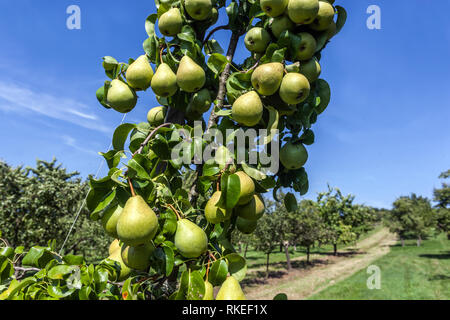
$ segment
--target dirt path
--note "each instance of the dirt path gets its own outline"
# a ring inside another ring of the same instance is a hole
[[[368,266],[373,261],[390,252],[390,246],[396,242],[396,237],[385,228],[371,236],[359,242],[356,247],[349,247],[340,251],[340,255],[336,257],[325,255],[311,255],[313,266],[306,268],[293,269],[289,274],[285,273],[281,278],[270,279],[264,284],[257,284],[253,286],[248,286],[244,288],[248,300],[271,300],[277,294],[282,292],[288,295],[289,300],[299,300],[304,299],[350,276],[356,272]],[[293,260],[301,262],[305,260],[305,257],[300,257]]]

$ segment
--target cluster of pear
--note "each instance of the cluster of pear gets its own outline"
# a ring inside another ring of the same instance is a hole
[[[253,180],[244,171],[239,171],[235,173],[239,178],[240,182],[240,193],[238,202],[236,207],[232,209],[227,209],[222,199],[222,191],[216,191],[207,202],[205,209],[205,215],[206,219],[209,223],[216,224],[230,220],[234,214],[237,217],[236,226],[239,231],[245,234],[250,234],[254,232],[257,226],[257,222],[263,215],[265,211],[265,206],[264,201],[260,194],[255,193],[255,185]]]

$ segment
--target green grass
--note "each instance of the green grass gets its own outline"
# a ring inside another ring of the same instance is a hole
[[[390,253],[372,263],[381,268],[381,289],[368,290],[366,283],[368,278],[367,269],[361,270],[350,277],[322,291],[310,298],[317,300],[387,300],[397,299],[401,300],[450,299],[450,242],[443,234],[434,239],[423,241],[422,247],[417,247],[415,240],[405,242],[406,246],[402,247],[398,244],[392,247]]]

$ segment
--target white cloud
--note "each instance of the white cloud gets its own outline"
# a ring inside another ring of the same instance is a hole
[[[72,137],[67,135],[63,135],[62,138],[64,144],[70,147],[79,151],[93,155],[98,156],[98,153],[92,150],[82,147],[78,145],[76,139]]]
[[[89,111],[89,106],[79,102],[72,98],[61,97],[43,92],[34,91],[22,85],[18,85],[11,82],[0,81],[0,110],[7,112],[11,112],[22,113],[26,112],[37,113],[52,118],[68,122],[86,128],[97,131],[108,133],[110,132],[110,128],[104,124],[97,116]]]

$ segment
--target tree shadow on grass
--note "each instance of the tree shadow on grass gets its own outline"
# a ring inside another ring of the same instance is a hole
[[[437,259],[450,259],[450,251],[448,251],[441,254],[421,254],[418,256],[422,258]]]
[[[446,275],[436,275],[429,277],[428,280],[431,281],[446,280],[450,280],[450,276]]]

